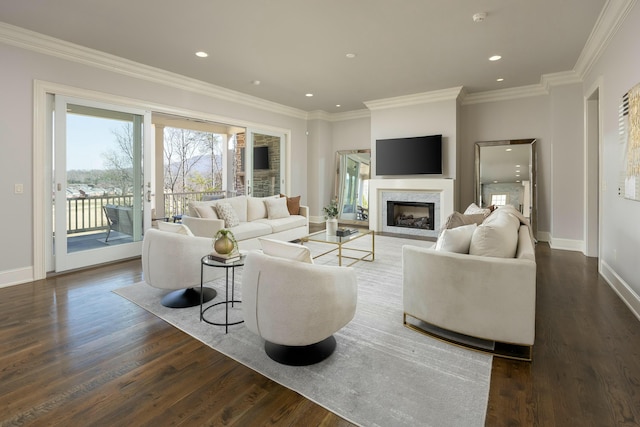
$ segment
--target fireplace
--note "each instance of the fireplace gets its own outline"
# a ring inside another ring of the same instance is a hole
[[[387,226],[392,227],[400,227],[427,230],[434,230],[435,208],[435,203],[425,202],[399,201],[387,200]]]

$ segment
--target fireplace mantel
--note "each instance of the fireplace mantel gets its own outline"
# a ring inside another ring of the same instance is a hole
[[[369,228],[374,231],[378,232],[383,231],[382,216],[383,218],[382,210],[387,208],[382,203],[382,193],[386,191],[402,191],[420,193],[438,193],[440,196],[440,212],[439,217],[440,223],[434,224],[437,231],[449,215],[454,212],[454,185],[455,181],[452,179],[419,179],[371,179],[369,182]]]

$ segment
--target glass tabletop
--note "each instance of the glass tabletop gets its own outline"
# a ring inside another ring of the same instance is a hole
[[[364,236],[372,233],[372,230],[368,229],[362,229],[354,228],[358,231],[356,233],[345,236],[328,235],[326,230],[319,231],[311,234],[302,239],[302,240],[318,242],[340,244],[351,241]]]

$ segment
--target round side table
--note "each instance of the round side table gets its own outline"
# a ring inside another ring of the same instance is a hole
[[[228,326],[239,324],[244,322],[244,320],[229,322],[229,304],[233,308],[235,303],[241,303],[241,300],[234,300],[235,282],[235,268],[240,267],[244,265],[244,255],[238,260],[228,263],[222,262],[212,259],[206,254],[201,260],[201,282],[200,286],[202,291],[204,280],[204,267],[225,268],[225,300],[220,302],[215,303],[208,307],[203,309],[203,302],[201,299],[200,310],[200,320],[213,325],[220,326],[225,326],[225,333],[228,333]],[[224,323],[207,320],[204,316],[205,312],[220,305],[225,305],[225,321]],[[232,290],[231,295],[231,299],[229,299],[229,272],[231,269],[231,286]]]

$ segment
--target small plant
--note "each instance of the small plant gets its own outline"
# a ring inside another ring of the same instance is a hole
[[[324,207],[323,208],[324,213],[325,215],[325,219],[332,219],[337,218],[338,214],[338,210],[337,201],[338,200],[334,199],[330,202],[330,204]]]
[[[213,246],[216,253],[223,254],[229,254],[238,249],[238,244],[232,231],[228,229],[223,228],[218,230],[214,236],[214,241]]]

